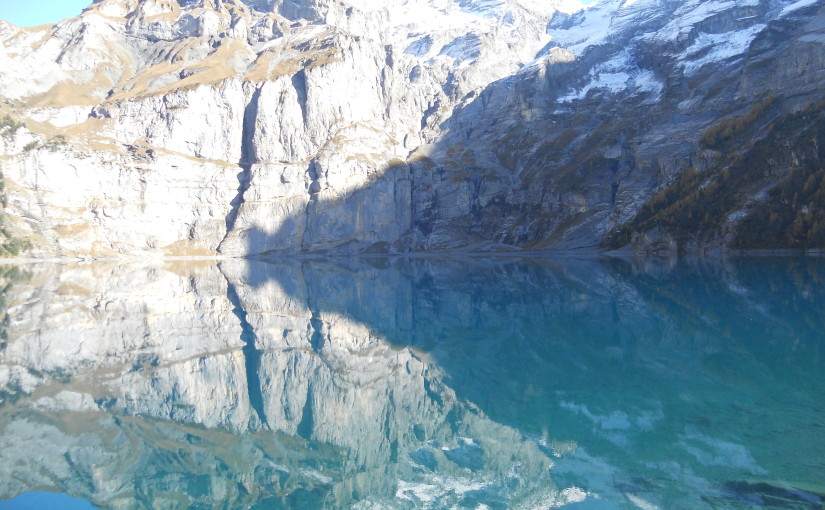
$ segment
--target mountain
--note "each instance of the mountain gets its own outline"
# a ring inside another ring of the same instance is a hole
[[[508,96],[489,90],[481,122],[472,121],[475,112],[469,112],[465,139],[484,140],[475,144],[473,156],[477,161],[499,161],[506,170],[498,173],[504,179],[514,174],[518,180],[498,210],[481,211],[474,225],[495,225],[486,215],[506,216],[511,224],[483,235],[499,235],[504,242],[532,247],[587,247],[618,248],[630,245],[637,251],[674,252],[716,249],[825,247],[822,160],[823,11],[821,2],[637,2],[608,2],[571,16],[556,16],[547,29],[560,46],[550,51],[545,64],[516,75]],[[762,217],[777,214],[775,222]],[[446,145],[457,143],[455,136]]]
[[[99,0],[75,18],[52,25],[23,29],[0,21],[0,118],[0,149],[4,187],[4,251],[38,256],[249,255],[279,252],[356,253],[623,248],[660,252],[753,248],[824,248],[825,240],[822,107],[825,73],[825,13],[822,2],[779,0],[606,0],[587,9],[573,0],[405,0],[391,6],[370,0]]]

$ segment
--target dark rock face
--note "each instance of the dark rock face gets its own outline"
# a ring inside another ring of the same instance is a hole
[[[549,52],[547,63],[490,86],[475,102],[450,119],[450,132],[442,141],[442,157],[413,165],[415,223],[423,249],[461,248],[481,242],[530,249],[563,248],[621,248],[627,246],[642,252],[704,251],[715,248],[825,248],[817,224],[821,220],[814,197],[821,194],[822,101],[825,76],[825,13],[819,4],[778,15],[779,6],[765,2],[719,12],[694,24],[674,39],[662,40],[650,36],[673,19],[662,15],[616,35],[604,44],[587,48],[579,59],[558,62],[558,47]],[[753,237],[762,216],[778,213],[775,230],[804,222],[806,232],[790,238]],[[705,40],[723,46],[745,33],[754,35],[742,54],[713,59],[717,46],[692,51]],[[552,20],[549,30],[559,27],[575,30],[576,15]],[[798,193],[790,208],[779,195]],[[606,71],[621,77],[618,86],[604,78]],[[665,5],[678,12],[678,2]],[[571,89],[578,97],[564,97]]]

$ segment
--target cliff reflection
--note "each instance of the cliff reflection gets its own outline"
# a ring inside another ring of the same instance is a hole
[[[752,481],[775,488],[782,479],[813,501],[823,496],[815,484],[825,474],[821,370],[825,327],[825,265],[822,260],[764,259],[717,263],[631,263],[619,260],[373,259],[323,261],[178,263],[120,266],[102,264],[27,267],[31,277],[6,286],[7,337],[0,354],[0,499],[36,489],[70,493],[106,507],[280,507],[437,508],[550,508],[589,499],[613,509],[635,504],[688,509],[711,501],[721,507],[771,496]],[[796,493],[780,494],[793,503]]]

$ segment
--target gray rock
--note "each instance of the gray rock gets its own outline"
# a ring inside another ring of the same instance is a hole
[[[100,0],[78,17],[27,30],[0,21],[0,93],[6,100],[0,111],[26,126],[0,138],[6,198],[6,223],[14,235],[32,243],[31,256],[249,255],[276,252],[381,252],[569,248],[596,247],[613,230],[631,221],[648,199],[692,166],[708,160],[697,143],[702,131],[720,120],[747,112],[768,94],[786,98],[782,111],[793,111],[818,98],[825,72],[825,23],[818,3],[780,0],[630,2],[610,1],[582,11],[569,1],[459,2],[452,0],[415,0],[390,8],[367,1],[218,1]]]

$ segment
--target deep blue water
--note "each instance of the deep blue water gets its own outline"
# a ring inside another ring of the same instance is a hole
[[[102,508],[569,508],[573,509],[822,508],[825,500],[825,259],[776,257],[725,260],[515,259],[350,259],[259,262],[40,265],[2,270],[4,321],[0,357],[0,509],[62,507],[48,498],[78,497]]]

